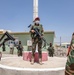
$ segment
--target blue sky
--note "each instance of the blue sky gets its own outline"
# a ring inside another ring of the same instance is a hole
[[[48,31],[55,31],[56,38],[58,41],[61,35],[62,40],[66,41],[70,41],[71,36],[74,31],[74,0],[39,0],[39,16],[41,20],[41,25],[42,23],[45,31],[47,30]],[[26,27],[31,23],[32,23],[33,17],[33,0],[0,0],[0,29],[10,30],[16,32],[21,32],[28,31],[30,30]]]

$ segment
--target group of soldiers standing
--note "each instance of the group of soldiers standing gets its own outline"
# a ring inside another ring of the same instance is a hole
[[[22,56],[23,46],[21,43],[21,41],[16,42],[19,44],[15,44],[14,41],[11,41],[8,46],[9,46],[10,50],[10,54],[14,54],[14,44],[17,49],[17,54],[18,56]],[[6,48],[4,43],[2,47],[3,51],[6,51]],[[2,52],[0,50],[0,62],[2,57]]]
[[[14,45],[17,49],[17,54],[18,56],[22,56],[23,47],[21,43],[21,41],[17,41],[17,45],[16,43],[15,45],[16,42],[12,41],[9,43],[10,53],[11,54],[15,53],[14,52]]]
[[[39,64],[43,65],[42,64],[42,49],[41,51],[42,47],[42,41],[43,43],[42,39],[44,35],[44,30],[42,24],[40,24],[40,18],[39,17],[35,18],[35,20],[33,22],[33,26],[32,24],[30,31],[32,42],[32,53],[31,64],[34,64],[34,60],[35,54],[36,46],[38,43],[38,48],[39,60]],[[65,68],[65,75],[74,75],[74,32],[72,35],[72,38],[69,50],[68,51],[67,57],[68,55],[68,57]],[[23,47],[21,43],[21,41],[19,41],[17,46],[16,47],[18,51],[17,52],[18,56],[22,56]],[[50,43],[48,49],[47,48],[49,56],[52,57],[53,57],[54,52],[54,48],[52,44],[53,43]],[[10,54],[13,54],[14,52],[14,45],[12,41],[10,44]],[[3,50],[4,52],[5,50],[5,44],[4,43],[6,42],[3,42],[3,48],[2,46]],[[40,34],[37,34],[35,31],[36,28],[37,30]],[[1,61],[2,54],[0,51],[0,59]],[[9,40],[9,38],[4,39],[7,40]],[[8,36],[8,33],[7,34]],[[39,37],[39,35],[40,35],[40,36]]]
[[[35,50],[36,50],[36,46],[38,44],[39,64],[42,64],[42,43],[43,43],[43,40],[42,39],[44,37],[44,30],[42,24],[40,24],[40,18],[39,17],[35,18],[35,20],[33,21],[33,23],[30,29],[31,38],[32,38],[32,58],[31,58],[31,64],[34,64]],[[16,48],[17,48],[17,54],[18,54],[18,56],[22,56],[23,46],[22,46],[21,41],[18,42],[18,45],[15,44],[16,42],[15,43],[12,42],[9,44],[9,47],[10,47],[10,54],[13,54],[14,53],[14,45],[16,45]],[[2,40],[5,35],[7,35],[7,38],[4,40],[4,42],[3,42],[3,51],[5,51],[5,42],[9,40],[15,40],[16,41],[8,32],[7,32],[2,36]],[[48,53],[50,57],[53,57],[54,49],[51,42],[47,50],[48,50]],[[36,31],[35,30],[36,29]],[[36,31],[38,31],[36,32]],[[39,32],[37,33],[37,32]],[[38,33],[39,33],[39,34]]]

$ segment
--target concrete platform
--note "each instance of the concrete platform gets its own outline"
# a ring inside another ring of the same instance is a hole
[[[37,64],[39,63],[34,63],[34,65],[31,65],[29,61],[23,61],[23,57],[19,57],[15,55],[8,55],[10,56],[6,55],[8,56],[5,55],[0,62],[0,75],[41,75],[39,74],[44,75],[64,75],[65,64],[66,62],[66,58],[60,57],[48,57],[48,61],[44,61],[43,64],[44,65]]]
[[[33,52],[28,51],[24,51],[23,54],[23,60],[27,61],[31,61],[32,53]],[[42,61],[47,61],[48,59],[48,53],[46,52],[42,52]],[[37,62],[39,61],[39,57],[38,52],[35,52],[35,56],[34,61]]]

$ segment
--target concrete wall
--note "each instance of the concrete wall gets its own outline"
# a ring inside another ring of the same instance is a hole
[[[28,32],[15,32],[13,33],[9,33],[13,36],[16,37],[21,41],[23,46],[24,46],[24,49],[25,51],[30,49],[29,48],[27,45],[27,40],[31,40],[30,33]],[[54,42],[54,38],[55,34],[54,32],[45,32],[44,35],[44,37],[48,43],[53,43]],[[6,50],[8,54],[9,51],[8,42],[6,42],[7,46],[6,44]],[[41,49],[44,51],[47,49],[43,48]],[[0,33],[0,37],[4,34]],[[0,51],[2,51],[2,48],[0,46]],[[14,51],[16,52],[16,50],[17,52],[16,47]],[[0,42],[1,43],[3,40]],[[5,38],[6,38],[6,37],[5,36]]]
[[[19,40],[23,42],[22,43],[23,45],[27,45],[27,40],[30,40],[31,39],[30,34],[29,32],[16,32],[14,33],[10,33],[12,36],[17,37],[18,37]],[[54,37],[55,33],[53,32],[45,32],[44,35],[45,38],[48,43],[53,43],[54,41]],[[0,34],[0,38],[2,35],[4,34]]]

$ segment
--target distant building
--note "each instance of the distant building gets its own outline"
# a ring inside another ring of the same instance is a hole
[[[61,43],[61,46],[65,48],[68,48],[70,45],[70,43],[64,42],[66,43]]]
[[[0,29],[0,33],[5,33],[6,31],[11,32],[11,30],[8,30]]]
[[[14,37],[22,42],[22,45],[27,45],[27,41],[32,39],[31,38],[31,37],[29,32],[11,32],[10,34]],[[52,43],[53,45],[54,41],[55,33],[54,31],[45,31],[44,34],[44,38],[46,39],[47,43]],[[0,33],[0,38],[3,34],[4,33]]]

